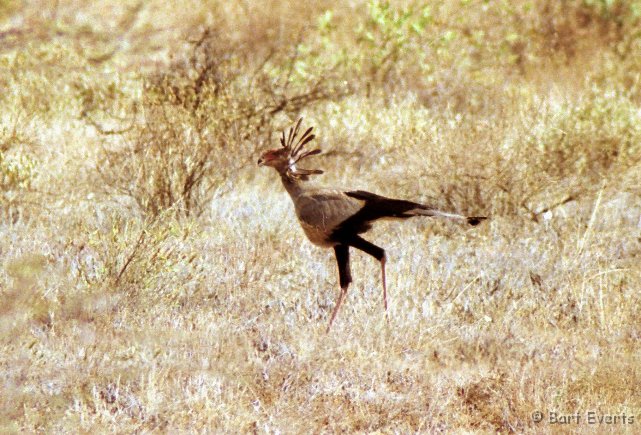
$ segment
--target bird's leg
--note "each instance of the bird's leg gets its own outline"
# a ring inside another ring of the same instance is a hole
[[[335,307],[332,313],[326,332],[329,332],[335,318],[342,302],[347,292],[349,285],[352,280],[350,271],[349,256],[349,245],[337,245],[334,247],[339,273],[339,279],[341,290]]]
[[[381,248],[367,241],[359,236],[354,236],[349,240],[349,245],[362,251],[372,256],[378,260],[381,264],[382,273],[383,291],[383,298],[386,318],[388,318],[387,307],[387,302],[386,279],[385,271],[386,257],[384,249]]]
[[[385,312],[386,317],[387,321],[389,321],[388,310],[387,298],[386,283],[386,275],[385,270],[386,260],[386,256],[384,255],[380,261],[381,265],[382,275],[383,293],[383,297]]]
[[[328,325],[326,331],[328,334],[330,330],[337,313],[340,306],[347,292],[347,286],[344,287],[341,287],[341,291],[338,298],[336,305],[333,311]]]

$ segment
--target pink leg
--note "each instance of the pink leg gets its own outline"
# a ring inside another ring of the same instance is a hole
[[[389,321],[388,310],[387,298],[386,283],[386,277],[385,270],[386,258],[384,255],[383,257],[380,262],[381,262],[382,275],[383,289],[383,298],[385,311],[385,315],[388,322]]]
[[[329,333],[331,327],[339,309],[344,298],[347,292],[347,286],[341,288],[341,291],[335,307],[333,311],[330,319],[329,324],[326,330],[326,333]]]

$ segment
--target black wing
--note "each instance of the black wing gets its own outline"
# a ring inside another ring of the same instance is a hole
[[[404,219],[417,215],[414,213],[407,213],[419,209],[427,209],[422,205],[414,202],[389,198],[365,191],[359,190],[343,192],[348,196],[365,202],[363,207],[356,213],[339,224],[332,234],[332,239],[338,241],[348,239],[350,236],[363,233],[371,229],[371,223],[376,220],[383,218],[397,218]]]

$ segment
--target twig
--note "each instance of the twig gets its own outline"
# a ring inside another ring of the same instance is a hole
[[[581,254],[592,232],[593,227],[596,219],[597,214],[601,201],[606,182],[604,180],[596,200],[591,217],[589,221],[588,226],[582,238],[579,242],[577,253],[577,258]]]
[[[133,249],[116,277],[115,284],[118,284],[121,278],[133,260],[136,255],[138,250],[144,241],[145,236],[146,232],[146,228],[143,227],[137,241],[136,242]]]

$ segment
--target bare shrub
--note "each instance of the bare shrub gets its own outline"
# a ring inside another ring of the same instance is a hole
[[[230,45],[215,32],[207,31],[193,43],[193,48],[188,57],[174,63],[170,68],[147,79],[141,103],[141,120],[129,131],[124,132],[124,146],[105,149],[99,170],[106,185],[113,191],[127,195],[134,199],[144,213],[154,216],[171,207],[183,215],[200,214],[211,197],[213,189],[246,164],[253,161],[257,147],[270,138],[275,115],[282,113],[292,117],[308,106],[319,101],[339,98],[347,92],[345,88],[335,84],[330,72],[322,71],[303,80],[292,72],[299,61],[298,47],[278,54],[278,62],[271,63],[275,54],[271,55],[252,69],[251,48],[241,45]]]
[[[612,92],[604,97],[601,90],[587,91],[582,97],[561,103],[549,101],[515,105],[514,97],[508,95],[494,96],[499,107],[479,118],[474,112],[463,115],[452,112],[436,115],[419,130],[398,134],[398,141],[410,144],[408,148],[399,148],[398,156],[392,158],[397,164],[412,168],[422,181],[421,191],[434,205],[468,214],[486,213],[495,216],[509,216],[537,220],[544,213],[569,202],[594,197],[604,182],[614,179],[639,164],[641,153],[641,134],[636,106],[627,94]],[[439,127],[430,127],[432,122]]]
[[[492,207],[497,214],[525,214],[536,221],[541,214],[558,206],[585,196],[593,196],[605,180],[615,177],[621,172],[637,164],[639,160],[639,142],[641,131],[638,127],[636,109],[624,95],[612,95],[606,98],[595,94],[586,98],[560,107],[542,107],[525,116],[515,135],[518,139],[508,148],[495,148],[494,164],[487,165],[485,173],[496,195]]]

